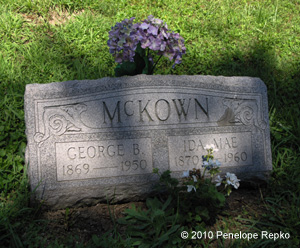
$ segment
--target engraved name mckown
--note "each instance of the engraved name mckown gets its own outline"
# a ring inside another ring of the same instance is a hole
[[[116,116],[117,122],[122,122],[121,117],[121,110],[129,117],[137,114],[139,117],[139,122],[144,122],[145,119],[149,121],[154,121],[155,118],[160,121],[167,121],[173,113],[174,109],[179,119],[183,116],[186,121],[189,112],[190,106],[193,105],[193,110],[195,114],[194,118],[198,120],[198,108],[208,117],[208,99],[206,96],[205,101],[206,104],[205,107],[201,104],[199,100],[195,98],[183,99],[159,99],[155,101],[151,100],[148,100],[145,102],[141,100],[134,101],[130,100],[123,103],[118,100],[113,111],[110,111],[105,101],[103,101],[103,119],[105,124],[108,117],[111,123]]]

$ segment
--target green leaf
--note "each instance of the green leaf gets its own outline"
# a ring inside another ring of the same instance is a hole
[[[217,192],[216,191],[215,196],[218,200],[219,201],[221,206],[223,206],[225,203],[226,199],[224,195],[225,194],[219,193],[221,192]]]
[[[195,220],[199,222],[203,220],[202,219],[199,215],[196,215],[195,218]]]
[[[155,217],[163,216],[165,212],[163,210],[159,209],[155,209],[152,214],[152,219],[157,218]]]
[[[134,61],[136,65],[136,75],[138,74],[142,74],[144,69],[146,65],[144,59],[145,58],[139,55],[141,54],[136,53],[136,55],[134,57]]]
[[[147,59],[149,58],[145,56],[144,58],[145,66],[142,72],[144,74],[151,75],[153,74],[153,70],[152,70],[153,68],[152,63]]]
[[[196,207],[195,211],[196,209],[196,211],[199,215],[200,216],[204,219],[207,220],[211,219],[210,218],[209,212],[207,208],[202,206],[198,207]]]
[[[146,204],[148,208],[153,210],[156,209],[160,208],[162,205],[162,203],[156,198],[153,199],[149,198],[146,200]]]
[[[141,241],[137,241],[133,243],[132,246],[136,246],[141,245],[142,242]]]
[[[120,224],[122,224],[126,225],[130,224],[129,221],[128,221],[124,218],[120,218],[116,221]]]
[[[136,64],[133,62],[126,61],[126,62],[121,63],[123,64],[118,64],[115,69],[115,75],[116,77],[120,77],[126,75],[136,75]]]
[[[175,232],[177,231],[177,229],[181,226],[179,225],[174,225],[176,226],[172,226],[166,233],[159,237],[158,242],[159,245],[163,243],[164,241],[168,240],[170,235]]]
[[[149,226],[150,226],[150,223],[147,223],[143,225],[136,225],[135,228],[136,229],[140,230],[144,229]]]
[[[1,149],[0,150],[0,157],[4,157],[6,153],[5,150]]]
[[[147,217],[146,213],[135,211],[137,210],[130,209],[125,210],[125,214],[126,212],[127,214],[131,216],[129,217],[134,217],[138,219],[139,220],[143,220],[147,221],[151,220]]]
[[[166,209],[170,204],[172,200],[172,198],[170,195],[167,200],[163,205],[162,210],[166,210]]]
[[[92,241],[93,241],[95,245],[99,246],[100,245],[100,241],[99,237],[98,237],[95,235],[92,236]]]
[[[137,55],[138,54],[140,57],[144,58],[142,57],[145,57],[146,53],[145,55],[146,52],[144,51],[146,50],[141,47],[141,43],[139,42],[135,51]]]

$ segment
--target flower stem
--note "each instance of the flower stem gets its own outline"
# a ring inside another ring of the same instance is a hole
[[[206,168],[205,166],[202,177],[204,180],[206,169]]]
[[[160,59],[163,55],[160,55],[159,59],[157,60],[152,68],[150,75],[152,75],[153,72],[156,66]]]

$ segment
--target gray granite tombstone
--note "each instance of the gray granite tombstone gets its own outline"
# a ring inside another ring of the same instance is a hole
[[[213,144],[220,150],[214,154],[221,163],[222,172],[234,172],[244,181],[265,179],[272,168],[268,113],[267,88],[259,78],[239,77],[187,76],[152,76],[140,75],[132,77],[110,78],[43,84],[31,84],[26,86],[25,99],[25,114],[27,141],[26,160],[28,164],[28,171],[31,187],[38,199],[43,199],[48,206],[55,208],[60,208],[90,204],[113,199],[131,201],[148,194],[157,180],[157,175],[152,174],[153,168],[159,168],[160,172],[170,169],[174,177],[180,177],[185,170],[202,167],[202,155],[206,154],[204,145]]]

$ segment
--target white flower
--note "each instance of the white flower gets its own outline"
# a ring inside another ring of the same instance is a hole
[[[187,192],[191,192],[193,189],[196,193],[196,188],[192,185],[187,185]]]
[[[197,179],[195,175],[192,175],[194,182],[197,182]]]
[[[220,167],[221,163],[216,159],[214,164],[215,164],[216,167]]]
[[[205,167],[209,170],[213,168],[220,167],[221,163],[217,160],[213,161],[212,159],[207,160],[209,161],[204,161],[202,167]]]
[[[207,145],[203,148],[207,150],[213,149],[211,150],[214,152],[216,152],[220,150],[216,148],[214,144],[210,144],[212,145]]]
[[[189,170],[185,171],[183,171],[183,176],[181,177],[189,177]]]
[[[223,180],[220,176],[221,175],[218,175],[215,180],[216,186],[216,187],[220,186]]]
[[[211,169],[209,168],[214,165],[212,164],[214,163],[212,159],[207,160],[209,161],[204,161],[203,164],[202,168],[203,167],[207,167],[207,169]]]
[[[203,148],[207,150],[208,150],[212,148],[214,148],[214,144],[210,144],[212,145],[207,145]]]
[[[209,161],[204,161],[202,167],[208,167],[210,165]]]
[[[239,180],[234,173],[231,173],[227,172],[226,175],[226,181],[227,185],[232,185],[236,190],[240,185]]]

